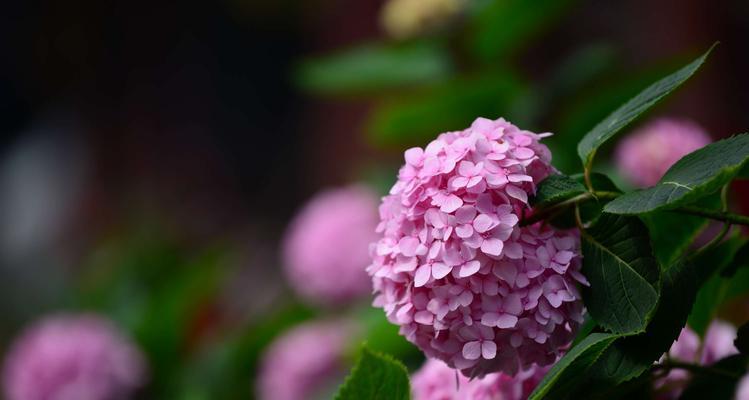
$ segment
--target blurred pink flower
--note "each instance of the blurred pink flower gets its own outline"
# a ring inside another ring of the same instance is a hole
[[[323,394],[324,390],[331,388],[334,389],[346,372],[343,357],[348,341],[352,334],[353,327],[345,321],[326,321],[306,323],[293,328],[274,341],[264,353],[257,382],[257,392],[259,400],[307,400]]]
[[[370,293],[371,288],[365,269],[369,262],[368,246],[376,237],[377,214],[376,210],[378,201],[376,194],[365,186],[356,185],[343,188],[328,190],[316,195],[301,211],[292,222],[285,237],[283,249],[286,275],[292,287],[302,296],[311,301],[328,305],[344,302]]]
[[[400,333],[430,356],[441,360],[470,378],[498,371],[513,375],[534,365],[550,365],[569,343],[582,319],[583,307],[577,284],[588,284],[580,272],[579,239],[576,232],[557,232],[539,225],[520,228],[520,216],[531,211],[527,202],[537,183],[553,172],[549,150],[538,141],[547,135],[523,131],[503,119],[495,121],[479,118],[467,130],[442,134],[424,149],[412,148],[405,152],[405,164],[400,171],[398,180],[380,207],[381,221],[377,229],[384,236],[371,247],[373,262],[368,269],[377,295],[374,304],[383,307],[390,321],[401,326]]]
[[[121,335],[110,322],[94,315],[60,315],[46,318],[29,327],[13,345],[5,361],[4,376],[4,390],[7,400],[106,400],[131,398],[135,390],[145,381],[145,363],[141,354],[133,344]]]
[[[434,359],[428,359],[425,363],[412,377],[412,391],[414,400],[526,400],[546,373],[550,367],[539,367],[535,366],[512,377],[502,373],[495,373],[489,374],[484,377],[471,380],[459,374],[441,361]]]
[[[734,399],[738,400],[749,400],[749,374],[747,374],[738,382],[736,391]]]
[[[738,353],[733,343],[736,336],[736,328],[724,321],[714,320],[709,326],[702,343],[696,333],[687,327],[683,328],[678,338],[674,343],[668,353],[670,358],[681,362],[696,363],[703,365],[710,365],[723,358]],[[690,374],[682,369],[672,369],[669,374],[654,383],[660,399],[677,399],[690,379]]]
[[[621,174],[633,184],[639,187],[647,187],[655,185],[670,167],[685,155],[705,146],[711,142],[711,138],[699,125],[687,120],[661,118],[648,124],[624,138],[616,149],[615,156],[617,166]]]

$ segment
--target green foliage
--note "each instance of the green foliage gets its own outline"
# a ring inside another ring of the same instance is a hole
[[[427,42],[416,42],[401,45],[369,44],[326,57],[305,61],[298,69],[296,78],[300,86],[308,90],[332,94],[359,93],[399,88],[405,85],[420,85],[439,81],[451,75],[452,67],[448,52],[439,43]]]
[[[706,218],[665,211],[658,211],[652,213],[640,215],[640,217],[647,226],[649,230],[654,253],[661,266],[671,265],[685,252],[707,225]],[[720,208],[720,197],[716,195],[700,199],[695,205],[705,209],[716,210]]]
[[[716,142],[685,156],[671,167],[654,187],[625,194],[611,202],[605,208],[606,212],[618,214],[637,214],[673,208],[698,200],[717,191],[721,187],[732,180],[749,158],[749,134],[743,134]]]
[[[362,348],[361,356],[335,397],[336,400],[378,400],[382,399],[403,400],[410,400],[410,390],[408,373],[405,367],[398,361],[387,355],[376,353],[366,347]]]
[[[708,223],[704,218],[667,212],[656,212],[650,214],[642,215],[641,218],[648,228],[650,235],[654,253],[660,265],[670,265],[685,252],[697,236]]]
[[[586,189],[583,184],[568,176],[560,174],[555,174],[548,177],[539,183],[535,196],[531,200],[531,205],[538,208],[546,207],[569,199],[586,192]]]
[[[564,398],[575,389],[576,383],[580,381],[594,362],[619,335],[603,333],[593,333],[582,340],[561,358],[549,371],[531,394],[529,400],[551,399]]]
[[[642,331],[647,325],[658,301],[659,287],[659,267],[653,255],[647,230],[641,221],[635,218],[603,214],[592,228],[582,232],[583,272],[591,285],[582,289],[585,303],[594,319],[603,327],[615,333],[629,333]]]
[[[702,64],[711,51],[712,46],[707,52],[683,68],[653,84],[641,92],[607,117],[586,134],[578,144],[578,154],[586,168],[590,169],[596,150],[607,141],[641,114],[651,107],[691,77]]]
[[[423,145],[423,142],[434,139],[439,132],[463,129],[470,125],[477,116],[497,116],[525,89],[523,84],[510,73],[506,71],[493,71],[492,73],[472,78],[453,80],[413,94],[390,99],[376,108],[368,123],[369,130],[373,140],[380,145],[389,145],[396,144],[400,147],[413,144]]]
[[[363,336],[368,348],[374,351],[391,355],[403,362],[409,367],[416,367],[422,364],[424,359],[423,353],[414,345],[406,340],[399,332],[399,327],[388,321],[383,310],[367,307],[366,309],[357,311],[356,314],[362,322],[363,328]]]
[[[685,323],[700,284],[700,279],[693,265],[689,262],[679,261],[664,271],[661,295],[655,315],[651,320],[645,332],[632,336],[623,336],[610,346],[601,356],[591,370],[592,372],[584,386],[585,390],[592,389],[603,391],[608,387],[621,384],[639,376],[650,368],[661,355],[668,350],[673,342],[678,336]]]
[[[530,39],[549,25],[551,21],[557,17],[570,6],[572,0],[539,0],[532,2],[520,0],[490,0],[485,4],[481,5],[471,22],[469,28],[469,47],[478,58],[484,60],[495,60],[500,59],[525,44]]]
[[[704,276],[706,282],[699,291],[688,322],[690,327],[699,335],[704,335],[710,322],[716,315],[721,306],[725,303],[749,291],[749,269],[734,266],[742,264],[738,252],[742,246],[747,247],[745,238],[735,234],[719,245],[701,254],[693,261],[699,271],[707,271],[711,274]],[[730,276],[726,275],[726,271],[733,269],[737,268]],[[720,270],[720,274],[712,273]]]

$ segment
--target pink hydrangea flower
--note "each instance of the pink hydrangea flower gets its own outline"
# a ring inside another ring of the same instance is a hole
[[[347,342],[351,336],[353,327],[349,323],[338,321],[324,321],[307,323],[294,328],[274,341],[264,353],[257,382],[257,397],[262,400],[303,400],[320,397],[326,389],[333,388],[345,375],[346,370],[343,357]]]
[[[535,366],[512,377],[502,373],[493,373],[480,378],[471,380],[459,374],[441,361],[434,359],[428,359],[422,367],[411,378],[413,398],[415,400],[522,400],[527,399],[546,373],[550,367],[539,367]]]
[[[670,358],[684,362],[710,365],[725,357],[738,353],[733,343],[736,336],[736,328],[724,321],[714,320],[709,326],[702,343],[697,334],[687,327],[683,328],[678,338],[674,343],[668,353]],[[689,381],[690,374],[682,369],[672,369],[669,374],[655,383],[658,399],[677,399]]]
[[[108,321],[94,315],[60,315],[43,319],[26,330],[12,346],[6,358],[3,379],[5,397],[9,400],[44,400],[51,399],[70,400],[77,399],[106,400],[130,398],[138,387],[145,381],[145,362],[137,348],[128,340]]]
[[[522,130],[502,119],[495,121],[479,118],[465,131],[444,133],[426,147],[409,149],[405,154],[406,163],[400,170],[398,180],[380,206],[381,221],[376,230],[383,235],[371,248],[373,262],[368,268],[376,292],[375,305],[383,307],[390,321],[400,326],[400,332],[429,356],[440,360],[472,377],[499,371],[512,375],[535,364],[544,366],[554,362],[571,339],[582,318],[583,306],[577,284],[587,282],[580,272],[579,238],[575,232],[558,232],[540,225],[520,228],[521,215],[530,211],[527,198],[534,193],[536,184],[553,172],[548,148],[538,141],[545,136]]]
[[[357,297],[367,295],[371,288],[365,269],[369,263],[368,246],[376,237],[375,230],[378,220],[376,210],[378,201],[375,193],[366,187],[358,185],[343,188],[328,190],[316,195],[301,211],[292,222],[284,240],[283,252],[287,278],[294,289],[305,298],[316,303],[333,304],[347,301]]]
[[[634,132],[621,141],[615,152],[615,157],[618,169],[632,184],[641,187],[647,187],[655,185],[670,167],[685,155],[705,146],[711,142],[711,138],[701,127],[694,123],[686,120],[662,118],[654,121]]]

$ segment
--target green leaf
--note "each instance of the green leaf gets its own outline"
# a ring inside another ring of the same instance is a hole
[[[620,335],[596,358],[595,362],[589,369],[586,377],[576,380],[571,398],[608,398],[620,391],[618,385],[638,386],[634,379],[642,376],[671,346],[685,324],[695,299],[697,291],[709,276],[717,270],[716,266],[707,265],[698,267],[693,263],[680,260],[663,271],[661,294],[657,309],[645,332],[635,335]]]
[[[592,84],[560,99],[554,104],[558,120],[553,123],[556,129],[555,135],[544,140],[552,150],[554,166],[563,172],[569,172],[581,170],[580,161],[576,151],[578,143],[587,131],[610,114],[611,110],[615,109],[639,93],[640,89],[674,70],[680,63],[669,63],[662,65],[650,66],[646,69],[639,71],[626,70],[608,74]]]
[[[739,379],[747,373],[747,357],[744,355],[734,355],[721,359],[710,367],[715,370],[719,370],[724,374],[696,374],[682,394],[680,400],[701,400],[705,399],[718,400],[730,400],[735,398],[734,396]],[[725,376],[726,373],[734,376]]]
[[[591,369],[592,373],[588,381],[584,386],[585,390],[597,389],[603,391],[612,386],[618,385],[637,377],[649,369],[652,365],[663,353],[669,349],[685,324],[699,284],[699,278],[692,263],[679,262],[666,270],[663,275],[662,293],[655,316],[651,320],[645,332],[634,336],[621,337],[604,352]]]
[[[579,204],[581,219],[584,224],[592,224],[600,216],[604,206],[611,198],[591,198]],[[560,229],[569,229],[576,226],[574,206],[559,210],[559,213],[553,213],[548,220],[554,226]],[[591,173],[591,180],[595,188],[600,191],[607,191],[617,193],[621,192],[612,181],[605,175],[598,173]],[[582,186],[584,193],[586,190],[583,185],[584,178],[582,174],[576,174],[569,177],[578,183],[575,187],[570,183],[572,190],[566,194],[562,194],[554,199],[550,199],[544,207],[548,207],[575,195],[580,194],[579,187]],[[548,189],[549,198],[553,189]]]
[[[296,79],[299,85],[310,91],[338,94],[343,93],[355,93],[400,88],[404,85],[417,85],[439,81],[448,77],[452,71],[452,67],[448,52],[439,44],[427,42],[417,42],[399,45],[369,44],[326,57],[303,62],[297,70]]]
[[[743,268],[749,267],[749,243],[744,243],[742,247],[738,249],[735,255],[729,264],[725,269],[721,271],[721,277],[731,277],[735,275],[737,271]]]
[[[689,247],[708,224],[708,220],[702,217],[681,214],[672,212],[662,211],[640,215],[640,217],[646,225],[650,233],[652,246],[656,257],[662,266],[670,266],[687,251]],[[721,201],[719,196],[715,195],[701,199],[693,205],[707,209],[716,210],[720,208]]]
[[[585,193],[586,189],[583,184],[568,176],[560,174],[555,174],[548,177],[539,183],[536,194],[531,200],[531,204],[537,208],[543,208],[558,203],[576,196]]]
[[[636,218],[616,216],[604,213],[592,228],[582,232],[583,272],[591,286],[582,288],[586,307],[596,321],[603,327],[615,333],[630,333],[644,330],[656,306],[659,293],[659,267],[653,255],[647,230],[642,222]]]
[[[715,192],[721,187],[732,180],[749,158],[749,134],[743,134],[716,142],[687,155],[681,159],[668,170],[657,184],[650,188],[625,194],[609,203],[605,208],[606,212],[626,215],[646,213],[662,209],[671,209],[697,200]]]
[[[507,71],[492,71],[492,73],[473,78],[457,79],[411,94],[402,94],[379,105],[374,111],[367,123],[370,136],[377,145],[396,145],[400,148],[406,145],[415,145],[434,138],[441,132],[466,128],[479,116],[494,118],[505,113],[510,103],[525,90],[525,85]]]
[[[658,260],[660,265],[671,265],[686,251],[697,236],[707,224],[706,218],[679,214],[668,212],[656,212],[654,213],[642,215],[641,218],[648,228],[650,235],[655,256]]]
[[[699,291],[689,319],[689,326],[698,334],[702,336],[722,305],[726,302],[745,293],[749,288],[749,269],[739,268],[729,277],[725,276],[725,272],[732,268],[732,263],[740,257],[737,252],[747,241],[738,234],[733,234],[717,246],[698,256],[693,262],[699,271],[703,271],[703,278],[707,281]],[[720,274],[715,274],[714,271],[720,271]]]
[[[746,164],[742,169],[737,175],[737,179],[749,179],[749,164]]]
[[[373,352],[365,346],[362,350],[361,356],[335,397],[336,400],[378,400],[382,399],[403,400],[410,400],[410,389],[408,373],[403,364],[389,356]]]
[[[689,64],[670,75],[652,84],[607,117],[586,134],[578,144],[578,154],[588,170],[592,164],[593,158],[597,149],[641,114],[654,105],[688,79],[700,67],[715,45],[706,52]]]
[[[604,333],[592,333],[581,341],[562,357],[549,371],[531,394],[529,400],[564,398],[576,387],[576,383],[581,381],[590,367],[595,361],[619,335]]]

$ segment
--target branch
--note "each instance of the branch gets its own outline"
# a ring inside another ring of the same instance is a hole
[[[725,211],[708,210],[701,208],[690,206],[686,206],[669,211],[699,216],[728,223],[749,226],[749,216],[740,215]]]
[[[687,363],[671,359],[666,361],[665,362],[654,366],[654,370],[658,370],[662,369],[666,370],[677,369],[682,369],[697,374],[708,375],[726,378],[730,378],[735,379],[740,377],[740,375],[733,372],[713,367],[699,365],[697,364]]]

